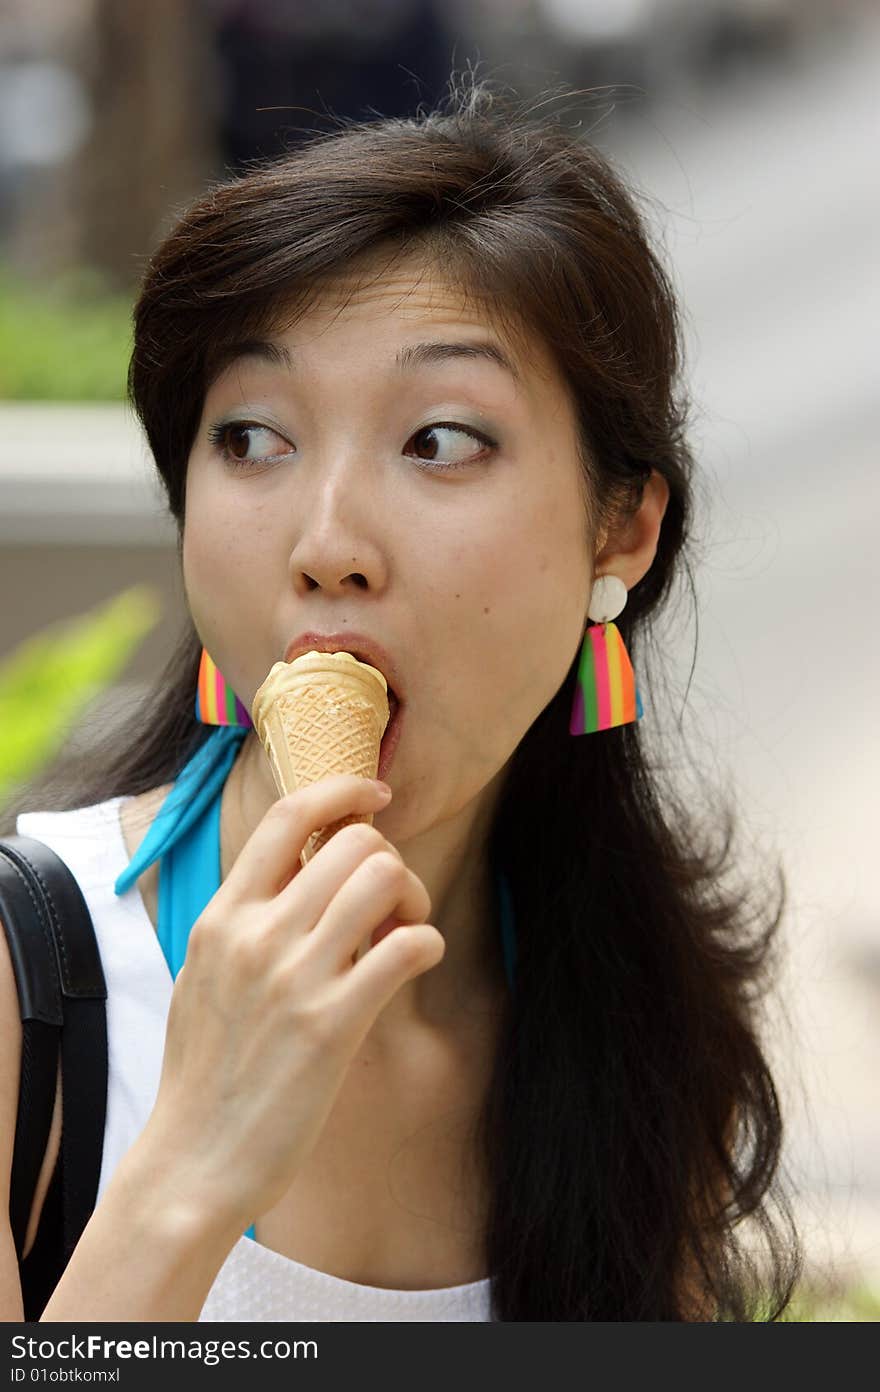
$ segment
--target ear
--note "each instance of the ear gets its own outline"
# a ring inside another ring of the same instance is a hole
[[[600,535],[593,570],[594,575],[611,574],[621,579],[629,590],[640,581],[650,568],[656,554],[661,526],[669,496],[669,487],[665,478],[657,470],[653,470],[645,483],[639,507],[619,523],[608,528]]]

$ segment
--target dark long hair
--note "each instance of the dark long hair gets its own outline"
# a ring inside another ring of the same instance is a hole
[[[800,1248],[780,1179],[782,1126],[777,1094],[758,1036],[786,891],[733,874],[733,816],[706,799],[702,809],[663,773],[663,755],[648,757],[646,721],[571,740],[567,725],[577,663],[514,751],[492,824],[488,856],[509,878],[518,933],[517,989],[506,1007],[493,1074],[477,1130],[491,1190],[485,1245],[495,1317],[505,1321],[777,1319],[789,1301],[800,1270]],[[477,291],[505,331],[542,336],[576,405],[584,500],[593,530],[636,504],[652,467],[665,476],[670,492],[655,559],[617,621],[644,690],[651,626],[681,577],[689,581],[695,465],[684,432],[689,407],[681,388],[681,327],[675,295],[632,192],[610,162],[541,101],[531,105],[472,73],[452,77],[440,107],[405,119],[341,120],[280,158],[218,183],[187,210],[150,260],[136,305],[129,387],[182,537],[187,462],[208,384],[230,342],[295,322],[326,275],[365,259],[423,252],[466,292]],[[201,643],[188,617],[178,648],[136,714],[53,804],[68,808],[146,791],[172,780],[210,732],[192,713]],[[38,783],[17,804],[37,808],[53,805]],[[649,687],[660,712],[659,681]]]

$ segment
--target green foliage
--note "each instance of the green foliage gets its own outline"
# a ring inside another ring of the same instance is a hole
[[[804,1284],[797,1290],[790,1306],[782,1318],[787,1322],[880,1322],[880,1290],[866,1282],[847,1285]]]
[[[48,626],[18,646],[0,664],[0,807],[20,785],[34,777],[56,754],[90,703],[113,683],[147,633],[157,625],[161,607],[157,592],[151,587],[137,584],[83,615]]]
[[[0,267],[0,399],[101,401],[124,399],[132,333],[130,297],[108,291],[97,277],[85,272],[58,278],[48,285],[38,285],[18,280]]]
[[[779,1317],[779,1322],[875,1322],[880,1320],[880,1287],[863,1277],[844,1280],[816,1272],[804,1278],[796,1288],[790,1303]],[[754,1316],[754,1322],[765,1322],[769,1319],[772,1307],[769,1301],[762,1301]]]

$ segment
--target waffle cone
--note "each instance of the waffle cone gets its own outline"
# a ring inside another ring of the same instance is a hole
[[[328,654],[310,651],[290,663],[276,663],[255,695],[251,717],[268,757],[280,797],[335,773],[351,773],[367,778],[376,778],[381,740],[390,717],[386,680],[380,671],[346,653]],[[303,866],[341,827],[360,820],[372,825],[372,814],[351,814],[313,833],[300,854]]]

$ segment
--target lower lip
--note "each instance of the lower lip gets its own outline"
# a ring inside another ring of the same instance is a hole
[[[403,704],[398,704],[397,709],[390,721],[381,741],[377,775],[377,779],[384,780],[390,768],[400,738],[403,714]]]

